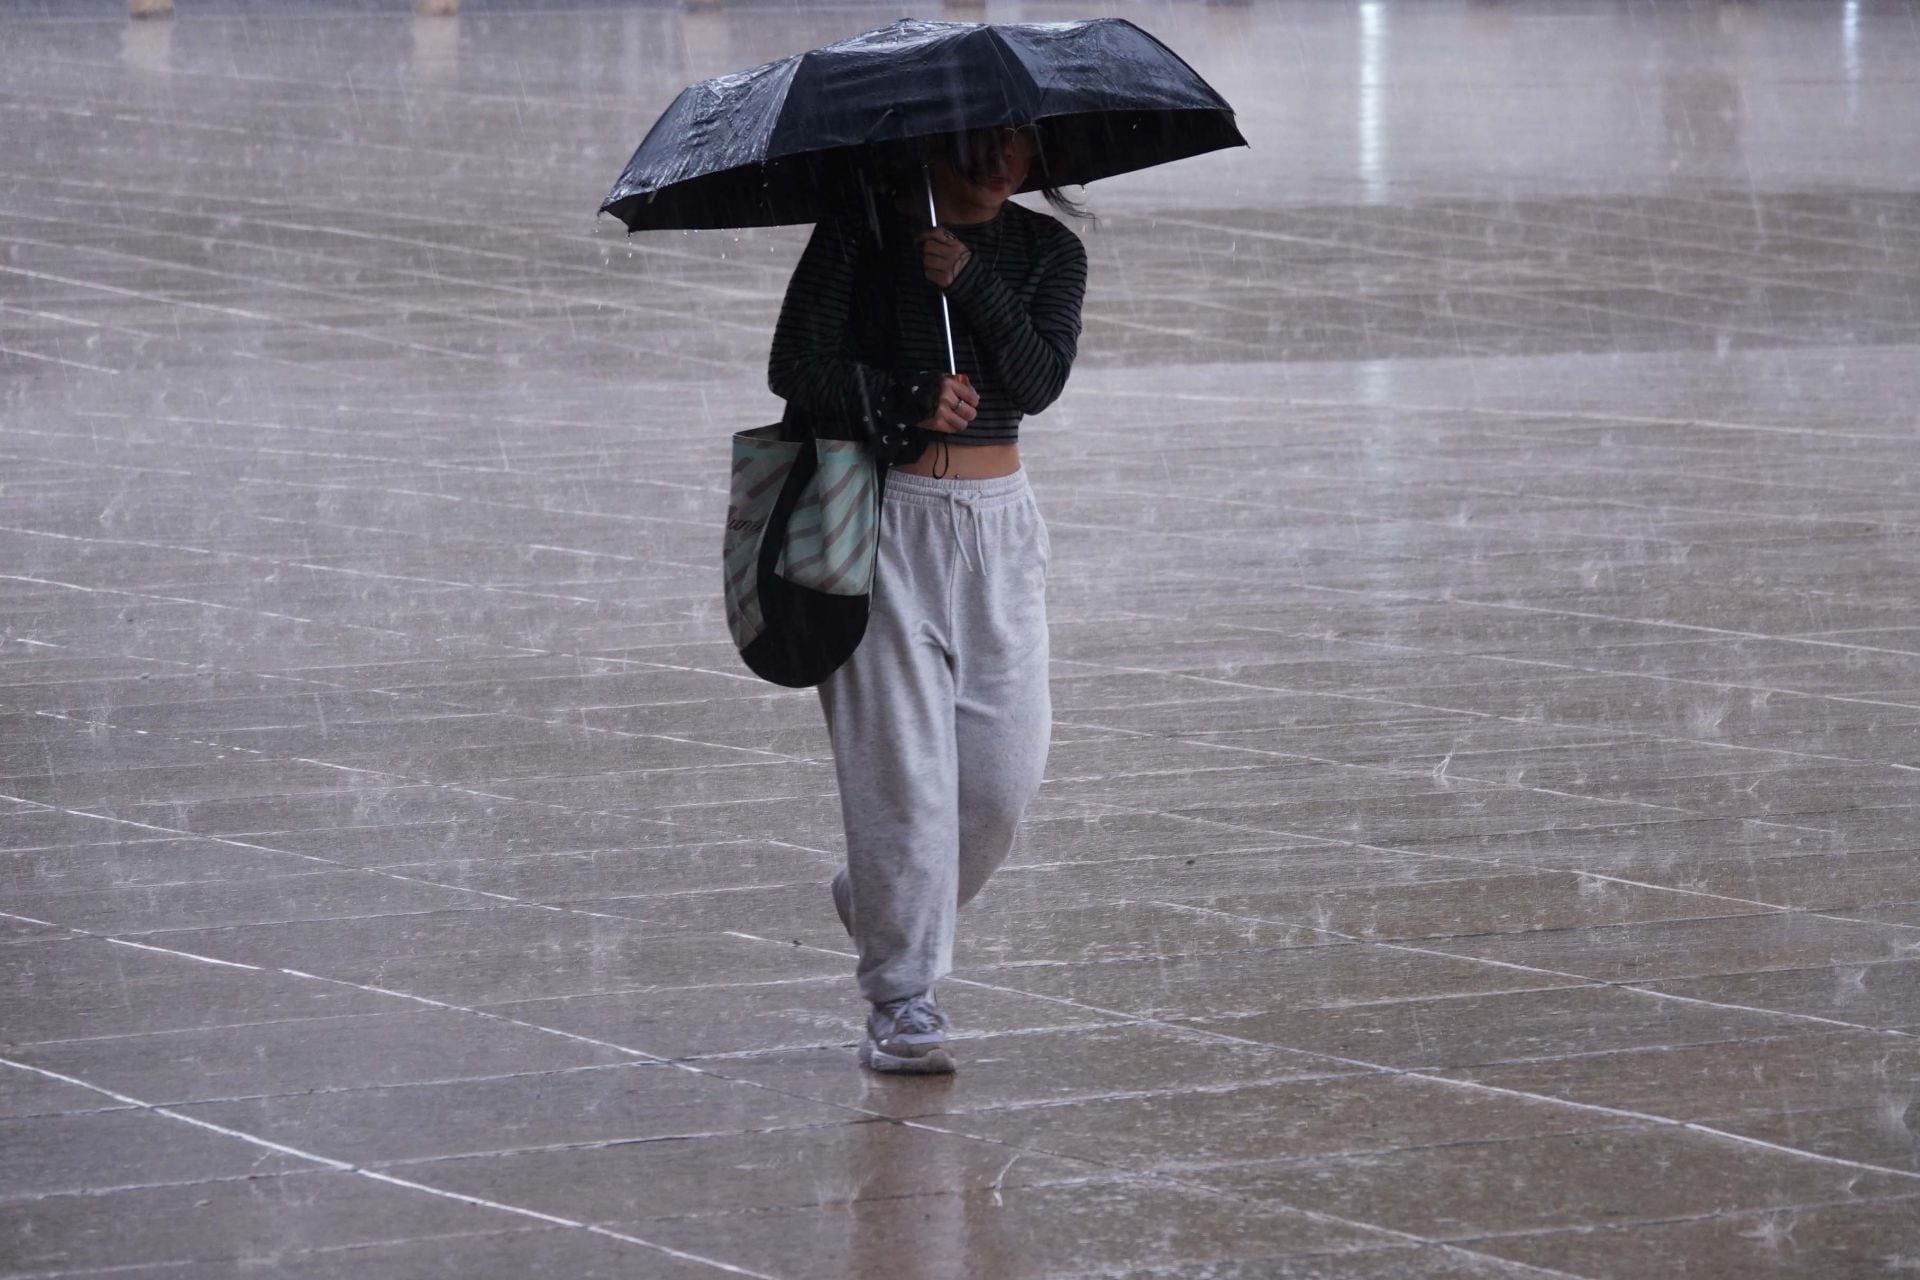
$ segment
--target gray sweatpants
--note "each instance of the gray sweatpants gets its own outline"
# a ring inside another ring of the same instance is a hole
[[[971,899],[1010,852],[1020,817],[1041,783],[1051,731],[1045,586],[1051,543],[1023,471],[988,480],[938,479],[896,472],[887,476],[877,574],[868,629],[853,657],[820,687],[841,793],[859,985],[867,1000],[882,1001],[922,992],[950,971],[956,908]]]

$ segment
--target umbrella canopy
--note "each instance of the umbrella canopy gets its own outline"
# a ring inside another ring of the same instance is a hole
[[[906,20],[759,68],[695,84],[682,92],[649,132],[602,206],[634,230],[719,228],[815,222],[843,203],[852,184],[887,145],[983,127],[1044,123],[1048,147],[1023,188],[1074,185],[1244,143],[1227,102],[1165,45],[1123,18],[1040,24],[973,24]]]

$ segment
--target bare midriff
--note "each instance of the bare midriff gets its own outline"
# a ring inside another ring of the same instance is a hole
[[[896,465],[894,470],[927,476],[939,475],[952,479],[989,479],[1013,474],[1021,468],[1018,446],[1015,442],[975,445],[951,445],[943,449],[937,435],[914,462]]]

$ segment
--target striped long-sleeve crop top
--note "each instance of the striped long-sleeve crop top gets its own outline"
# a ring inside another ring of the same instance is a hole
[[[937,289],[926,279],[915,234],[922,227],[889,207],[879,212],[884,247],[874,248],[874,231],[863,214],[818,223],[789,284],[774,335],[769,365],[770,390],[822,424],[863,422],[870,431],[915,424],[930,415],[940,373],[949,368]],[[942,437],[957,445],[1014,442],[1023,416],[1044,410],[1062,392],[1076,354],[1087,271],[1086,251],[1077,235],[1049,216],[1010,202],[990,221],[947,227],[971,249],[972,257],[948,290],[957,363],[981,397],[976,418],[965,431]],[[891,356],[884,336],[867,311],[893,312]],[[879,288],[893,291],[890,309],[874,303]],[[858,436],[859,432],[823,430],[822,434]],[[862,278],[878,269],[881,280]]]

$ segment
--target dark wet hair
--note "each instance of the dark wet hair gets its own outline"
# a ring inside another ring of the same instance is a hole
[[[1074,200],[1051,182],[1042,182],[1041,187],[1041,194],[1051,206],[1070,217],[1081,217],[1099,223],[1091,209],[1078,200]]]
[[[1043,179],[1038,189],[1050,205],[1063,214],[1079,218],[1090,218],[1094,216],[1082,204],[1067,197],[1060,186],[1046,179],[1050,177],[1048,159],[1050,152],[1056,160],[1064,160],[1065,156],[1057,138],[1050,135],[1040,122],[1032,122],[1018,127],[1033,130],[1033,161]],[[956,166],[963,174],[972,168],[971,157],[963,140],[969,135],[963,134],[947,135]]]
[[[1057,139],[1050,136],[1042,123],[1035,122],[1024,126],[1035,131],[1034,163],[1042,180],[1036,189],[1054,209],[1067,216],[1098,220],[1084,204],[1065,195],[1061,186],[1049,180],[1049,154],[1058,162],[1066,157]],[[913,147],[896,145],[877,152],[875,156],[879,190],[889,196],[918,193],[920,189],[919,163],[923,153]],[[945,135],[931,144],[930,150],[942,152],[958,171],[964,174],[972,167],[964,132]]]
[[[1097,222],[1097,217],[1083,204],[1066,197],[1060,188],[1053,186],[1042,186],[1039,190],[1051,206],[1069,216],[1088,219]]]
[[[1038,188],[1049,204],[1058,211],[1072,217],[1098,220],[1085,205],[1064,195],[1061,187],[1047,180]],[[1037,141],[1034,158],[1044,179],[1050,179],[1047,157],[1050,151],[1057,157],[1064,159],[1064,149],[1040,125],[1036,124]]]

